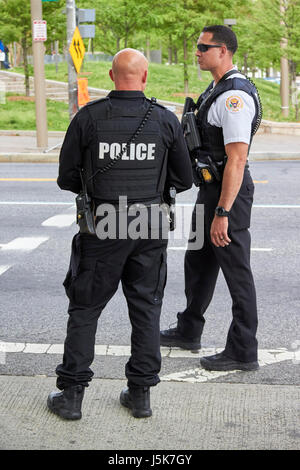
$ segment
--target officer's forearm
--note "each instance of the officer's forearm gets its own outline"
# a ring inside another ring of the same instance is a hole
[[[230,210],[233,204],[240,189],[243,180],[244,170],[247,158],[248,150],[248,145],[245,143],[240,142],[236,143],[232,143],[225,146],[226,154],[228,158],[224,171],[222,183],[222,187],[221,194],[218,204],[219,206],[223,207],[228,211]]]

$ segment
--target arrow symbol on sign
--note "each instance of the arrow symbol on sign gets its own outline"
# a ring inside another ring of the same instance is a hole
[[[79,39],[77,42],[77,47],[81,58],[82,58],[82,54]]]
[[[77,58],[79,58],[79,53],[77,47],[76,41],[74,39],[73,44],[74,48],[77,55]]]

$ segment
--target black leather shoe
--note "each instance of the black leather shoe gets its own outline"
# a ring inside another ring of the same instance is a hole
[[[72,386],[65,389],[61,392],[51,392],[48,397],[47,405],[50,410],[64,419],[73,420],[81,419],[82,415],[81,410],[81,406],[84,394],[84,386],[80,385]]]
[[[136,387],[132,388],[126,388],[122,390],[120,397],[120,403],[125,407],[131,409],[133,416],[137,418],[144,418],[152,416],[152,411],[150,407],[150,391],[149,387]]]
[[[183,349],[192,350],[197,350],[201,349],[200,338],[189,338],[185,337],[179,332],[178,327],[174,327],[176,328],[171,328],[160,332],[160,345],[170,347],[179,347]]]
[[[253,371],[258,369],[259,365],[257,361],[251,362],[242,362],[234,360],[228,357],[222,351],[221,353],[214,355],[200,358],[200,363],[203,368],[207,370],[214,371],[242,370],[243,371]]]

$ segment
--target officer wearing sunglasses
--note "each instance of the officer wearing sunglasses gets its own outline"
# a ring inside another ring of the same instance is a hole
[[[196,54],[200,68],[211,72],[213,81],[200,97],[195,105],[197,127],[202,141],[201,153],[208,155],[215,164],[223,165],[223,174],[221,180],[210,183],[202,182],[196,203],[204,205],[205,218],[203,247],[198,250],[187,249],[185,257],[185,278],[186,310],[177,314],[177,326],[161,332],[161,345],[193,350],[202,348],[200,341],[205,321],[204,316],[213,296],[220,267],[224,275],[232,300],[232,321],[230,326],[224,351],[219,354],[201,358],[200,363],[206,370],[254,370],[258,369],[256,332],[257,328],[257,314],[256,293],[250,263],[250,237],[249,230],[254,188],[247,160],[252,138],[259,126],[261,119],[261,106],[257,91],[253,83],[233,67],[233,56],[238,46],[235,32],[222,24],[204,28],[199,37]],[[192,225],[197,220],[193,216]]]

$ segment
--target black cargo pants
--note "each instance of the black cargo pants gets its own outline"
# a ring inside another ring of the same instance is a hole
[[[239,192],[230,212],[228,233],[232,243],[223,248],[214,246],[211,241],[210,234],[210,229],[214,216],[214,211],[219,199],[221,188],[218,182],[201,186],[196,204],[204,204],[204,246],[199,250],[187,250],[185,257],[185,292],[187,300],[187,306],[184,312],[178,314],[178,326],[184,336],[191,337],[201,337],[205,321],[204,314],[212,299],[220,267],[224,275],[232,300],[232,320],[228,334],[225,349],[225,354],[235,360],[247,362],[257,361],[257,342],[256,338],[257,322],[257,315],[256,292],[250,264],[250,235],[249,231],[251,211],[253,201],[254,185],[249,170],[245,169],[243,181]],[[195,233],[195,209],[192,219],[192,228]]]
[[[161,361],[159,337],[159,327],[161,308],[167,270],[166,263],[167,240],[124,239],[110,240],[100,240],[94,235],[78,234],[73,238],[70,268],[64,283],[70,302],[68,312],[69,316],[64,347],[63,363],[57,366],[57,387],[61,390],[70,385],[80,384],[87,386],[93,375],[90,366],[94,358],[95,337],[98,319],[102,311],[117,290],[120,280],[127,303],[132,328],[131,343],[131,356],[126,365],[125,372],[129,384],[137,386],[155,386],[159,381],[158,375],[161,365]]]

